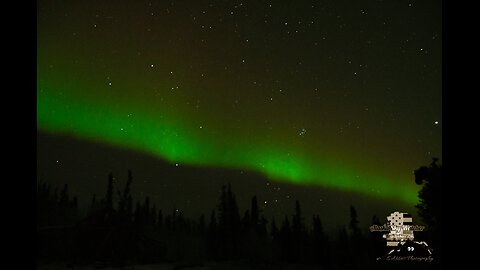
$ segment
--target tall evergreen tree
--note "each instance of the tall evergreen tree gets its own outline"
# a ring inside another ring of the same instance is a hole
[[[253,196],[251,200],[251,211],[250,209],[252,223],[255,227],[259,222],[259,213],[257,197],[255,196]]]
[[[423,166],[414,171],[415,179],[415,183],[419,185],[423,185],[421,190],[419,191],[418,196],[421,202],[415,206],[421,219],[427,226],[427,231],[431,236],[433,245],[438,249],[440,248],[442,225],[442,200],[443,180],[442,165],[437,164],[439,158],[433,158],[432,162],[429,167]]]
[[[304,218],[303,218],[301,209],[300,204],[298,200],[296,200],[295,205],[295,212],[292,218],[292,230],[294,234],[299,235],[305,231]]]
[[[361,231],[359,227],[359,224],[357,212],[354,206],[351,205],[350,208],[350,220],[349,227],[351,231],[353,240],[354,239],[357,240],[361,237]]]
[[[357,212],[354,206],[350,205],[350,217],[349,228],[351,232],[350,250],[349,254],[350,262],[354,265],[360,265],[362,260],[364,259],[366,250],[362,246],[364,242],[359,225],[358,216]]]
[[[222,184],[220,197],[219,199],[220,201],[218,205],[218,215],[219,215],[218,219],[219,226],[223,227],[227,225],[226,224],[228,219],[228,201],[226,187],[227,186],[223,185]]]
[[[128,176],[127,181],[124,188],[123,193],[118,190],[119,201],[118,204],[118,212],[125,216],[129,218],[131,214],[132,203],[131,200],[131,193],[130,195],[131,189],[130,185],[131,186],[133,179],[131,170],[128,170]]]
[[[312,231],[313,245],[313,249],[315,252],[317,262],[324,266],[329,265],[330,263],[330,251],[328,237],[324,231],[322,223],[319,215],[313,215],[313,227]]]
[[[285,217],[282,223],[280,230],[279,244],[280,250],[280,257],[282,260],[291,261],[293,256],[292,253],[293,248],[292,243],[292,231],[291,229],[287,214]]]
[[[220,242],[221,248],[218,250],[223,253],[221,256],[225,259],[234,257],[238,250],[240,234],[240,216],[238,207],[234,193],[232,191],[230,183],[228,187],[222,186],[222,190],[218,207],[219,215],[218,234]]]
[[[114,181],[113,174],[111,173],[109,173],[108,178],[108,183],[107,190],[105,198],[105,205],[104,205],[106,210],[113,210],[113,190],[114,186],[113,181]]]
[[[235,195],[232,190],[230,184],[228,184],[227,196],[228,198],[228,209],[230,221],[231,225],[234,230],[238,230],[238,226],[240,223],[240,215],[238,206]]]
[[[295,205],[295,211],[292,217],[292,239],[291,239],[293,247],[291,251],[291,259],[294,261],[299,261],[304,254],[304,250],[306,242],[306,231],[301,209],[300,204],[298,200],[296,200]]]
[[[217,219],[215,214],[215,210],[211,210],[210,220],[207,233],[207,253],[210,259],[217,259],[218,257],[218,237],[217,239],[218,233],[218,228]]]

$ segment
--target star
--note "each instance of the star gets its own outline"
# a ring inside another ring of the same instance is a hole
[[[441,50],[440,20],[426,22],[430,27],[410,27],[401,21],[407,10],[413,22],[438,17],[440,8],[413,11],[414,1],[406,1],[397,9],[395,4],[385,3],[381,18],[372,17],[369,6],[359,5],[342,10],[342,4],[329,6],[307,3],[302,8],[289,10],[288,6],[280,5],[274,9],[270,0],[253,6],[240,3],[220,4],[215,1],[202,5],[181,2],[157,6],[147,1],[147,5],[135,4],[119,7],[113,5],[102,11],[103,6],[79,8],[73,15],[74,6],[57,10],[49,5],[39,3],[38,78],[38,126],[45,129],[55,128],[87,140],[97,140],[114,147],[134,146],[132,150],[141,155],[152,153],[172,171],[190,170],[173,161],[178,160],[210,169],[221,167],[232,169],[238,179],[258,179],[257,190],[249,191],[231,180],[238,197],[247,200],[247,196],[258,195],[258,203],[267,209],[269,198],[273,207],[294,200],[300,194],[286,184],[281,191],[276,178],[303,189],[308,182],[316,185],[307,192],[332,184],[338,188],[375,194],[368,185],[377,185],[385,197],[396,197],[398,193],[390,192],[390,182],[383,180],[393,177],[412,184],[408,170],[427,155],[441,153],[441,128],[434,112],[424,116],[423,125],[408,125],[409,117],[422,114],[424,106],[436,106],[426,111],[435,112],[441,107],[438,86],[422,89],[422,85],[438,85],[440,76],[425,76],[440,71],[439,61],[434,59]],[[52,157],[64,155],[53,152],[45,160],[46,169],[59,170],[65,167]],[[134,174],[152,175],[152,182],[158,170],[136,165],[133,161]],[[426,105],[411,97],[420,90],[433,99]],[[302,204],[322,201],[323,196],[310,196],[299,199]],[[133,18],[143,16],[139,23],[124,23],[121,18]],[[388,163],[383,167],[376,160],[392,158],[400,162]],[[207,186],[215,184],[204,176],[193,175],[192,182],[203,177]],[[394,144],[388,143],[398,131],[403,139]],[[432,144],[422,149],[408,143],[418,141],[419,146],[430,140]],[[395,154],[398,150],[411,152],[411,158]],[[213,199],[197,210],[208,212]],[[421,16],[425,10],[438,13],[433,16]],[[362,174],[357,178],[353,168],[361,168]],[[133,36],[123,36],[124,32],[140,34]],[[364,174],[373,176],[363,182]],[[104,172],[111,164],[102,165]],[[117,80],[114,87],[110,75]],[[204,131],[203,121],[210,127]],[[94,11],[83,15],[82,10]],[[363,183],[357,191],[357,182]],[[73,166],[67,159],[66,166]]]

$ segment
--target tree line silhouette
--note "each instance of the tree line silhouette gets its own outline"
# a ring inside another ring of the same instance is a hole
[[[378,232],[365,233],[360,229],[357,212],[355,206],[350,206],[350,221],[348,226],[340,226],[334,236],[325,233],[320,215],[313,215],[309,220],[303,215],[300,203],[297,199],[292,208],[294,214],[284,216],[277,221],[274,216],[269,222],[259,208],[256,195],[251,198],[250,207],[241,215],[234,192],[229,184],[222,186],[217,206],[211,210],[208,218],[203,214],[197,219],[189,219],[176,209],[164,212],[151,203],[148,195],[141,201],[134,202],[131,191],[133,180],[132,173],[129,169],[126,183],[122,190],[115,190],[113,174],[109,173],[105,195],[98,199],[94,193],[86,213],[79,210],[77,197],[70,197],[67,184],[59,193],[58,189],[52,190],[50,185],[44,182],[37,183],[37,262],[61,261],[73,264],[87,264],[96,263],[112,265],[123,265],[168,262],[242,261],[254,264],[274,265],[279,263],[306,264],[327,267],[345,267],[354,268],[374,264],[375,258],[386,251],[385,242]],[[375,215],[370,224],[382,225]],[[424,208],[425,215],[429,210]]]

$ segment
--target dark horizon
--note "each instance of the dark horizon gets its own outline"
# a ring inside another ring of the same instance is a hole
[[[193,219],[175,208],[170,211],[155,204],[146,192],[143,199],[133,196],[134,183],[132,171],[128,169],[128,176],[124,186],[109,172],[104,194],[95,194],[92,198],[90,205],[84,212],[80,210],[78,199],[66,183],[62,188],[53,186],[47,181],[37,181],[37,264],[48,267],[51,263],[82,266],[108,265],[118,267],[148,264],[160,266],[165,265],[168,269],[208,267],[242,267],[239,269],[277,269],[291,265],[296,269],[326,269],[341,267],[354,268],[368,266],[377,268],[407,265],[421,269],[429,269],[441,262],[442,246],[439,238],[442,231],[442,217],[440,199],[442,188],[442,167],[435,158],[428,167],[423,166],[415,171],[415,182],[423,187],[418,196],[423,202],[416,206],[427,226],[417,226],[420,231],[411,231],[403,225],[420,225],[412,220],[412,214],[396,210],[390,212],[389,217],[372,216],[371,225],[387,225],[383,231],[367,230],[361,224],[357,209],[353,204],[344,212],[337,205],[336,216],[347,215],[349,221],[336,226],[335,230],[325,229],[325,221],[329,221],[329,217],[316,213],[310,217],[303,209],[300,199],[295,199],[293,211],[270,219],[261,208],[262,203],[255,194],[250,199],[249,207],[244,212],[238,203],[236,193],[231,184],[222,184],[216,202],[209,215],[205,212]],[[405,259],[426,260],[422,262],[391,262],[396,257]]]
[[[152,203],[168,212],[176,208],[183,212],[189,218],[196,219],[202,214],[207,215],[216,205],[222,185],[230,184],[237,195],[240,210],[248,209],[251,197],[256,195],[261,203],[260,208],[269,220],[273,217],[280,218],[293,212],[295,200],[301,200],[307,219],[316,214],[324,217],[324,225],[328,231],[336,231],[338,227],[346,224],[349,218],[347,214],[339,216],[334,213],[339,209],[348,210],[351,204],[358,208],[361,228],[366,229],[370,226],[373,214],[382,220],[391,212],[398,211],[411,213],[417,225],[422,223],[414,206],[393,200],[381,200],[347,192],[320,187],[304,186],[272,181],[258,173],[241,170],[183,165],[179,167],[151,156],[133,151],[117,148],[68,136],[55,135],[38,131],[37,160],[37,177],[47,183],[60,189],[68,183],[70,194],[79,197],[79,206],[83,211],[89,208],[93,193],[100,197],[106,191],[108,174],[113,172],[116,188],[121,190],[126,183],[128,169],[133,173],[132,193],[135,200],[141,200],[148,195]],[[150,168],[147,172],[141,168]],[[413,171],[411,181],[414,182]]]

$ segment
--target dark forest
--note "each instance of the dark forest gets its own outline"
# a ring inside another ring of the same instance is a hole
[[[222,186],[217,205],[198,218],[185,217],[178,209],[163,209],[159,206],[152,205],[148,196],[136,201],[131,194],[135,181],[130,169],[124,186],[115,183],[113,174],[108,175],[105,194],[93,194],[89,208],[82,211],[78,206],[78,198],[71,195],[67,185],[60,189],[51,187],[47,182],[37,183],[37,265],[47,265],[52,262],[60,262],[71,267],[75,265],[91,265],[95,267],[118,267],[162,263],[170,263],[178,267],[202,267],[212,262],[222,262],[238,264],[255,269],[282,269],[287,265],[305,269],[362,269],[366,267],[403,267],[406,262],[388,262],[381,256],[389,251],[381,232],[369,232],[360,228],[355,205],[345,210],[345,214],[350,216],[350,223],[339,227],[336,235],[327,235],[322,226],[322,219],[329,218],[316,215],[305,217],[302,213],[301,203],[298,199],[292,207],[291,215],[279,216],[268,220],[259,208],[257,197],[252,195],[250,209],[239,209],[233,188],[230,184]],[[441,245],[441,190],[442,168],[435,158],[430,166],[423,166],[415,171],[415,182],[423,187],[419,194],[420,203],[416,207],[428,228],[423,232],[416,232],[416,236],[431,244],[434,251],[434,262],[427,263],[409,262],[409,266],[432,267],[440,263]],[[371,225],[384,225],[378,216],[372,216]]]

